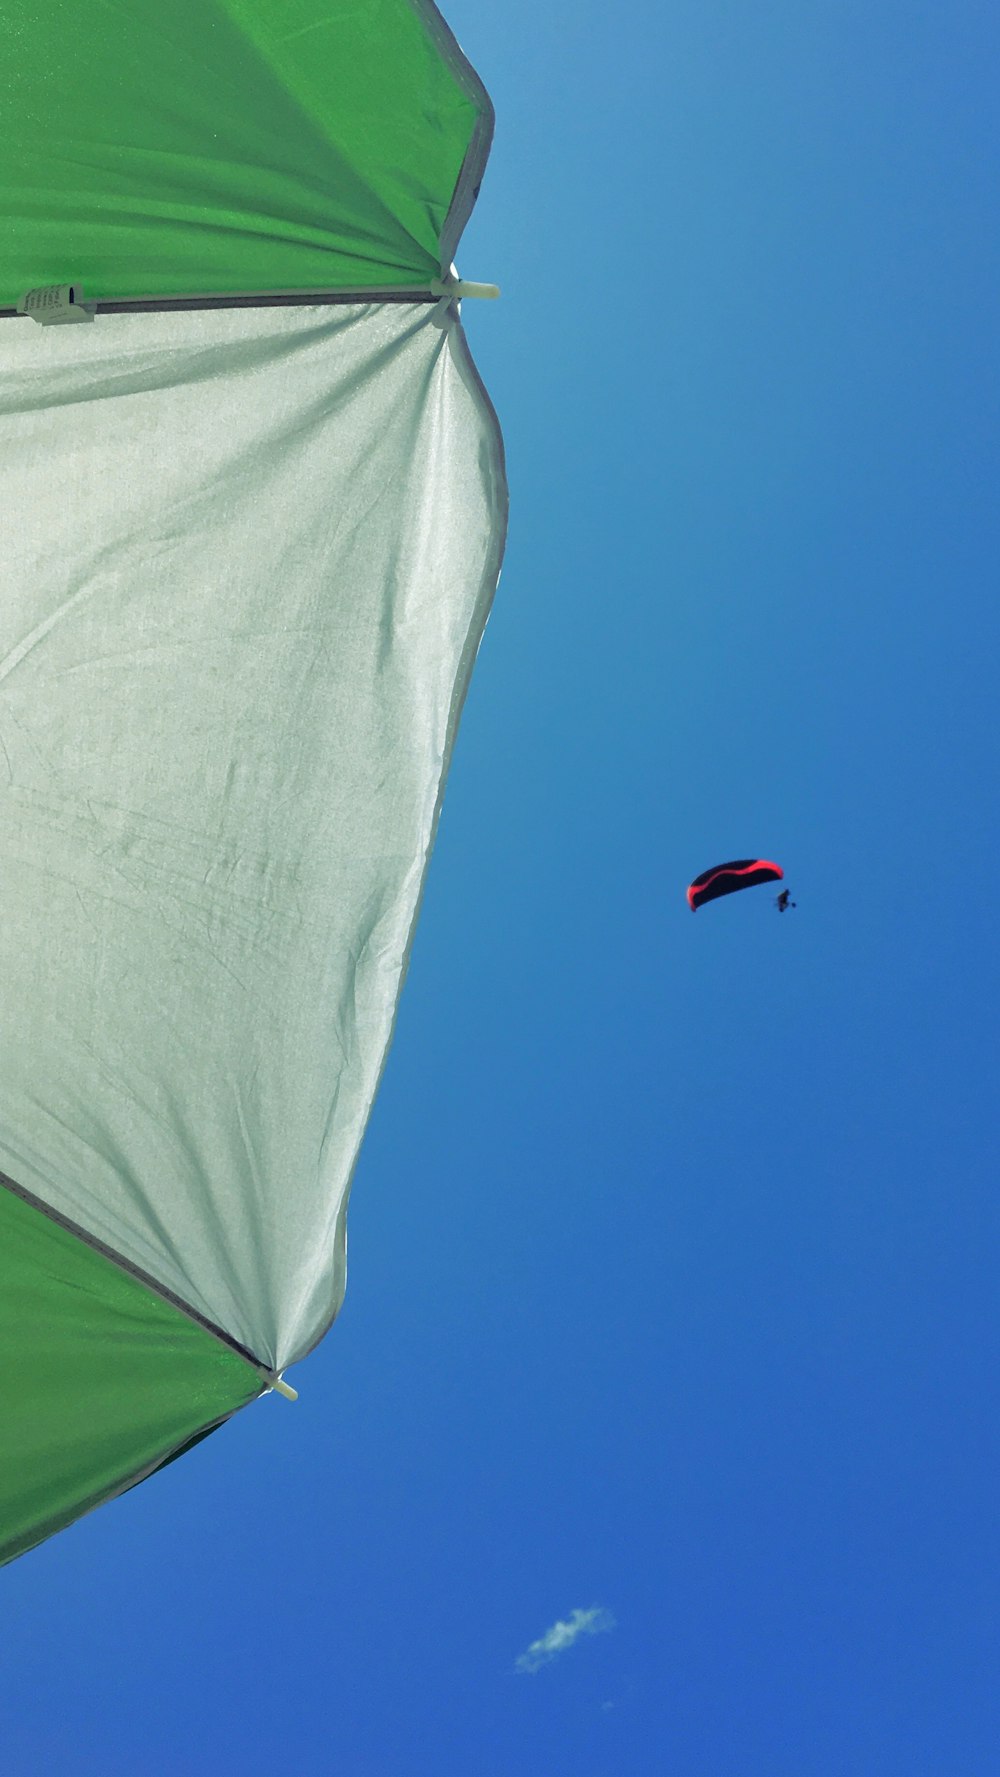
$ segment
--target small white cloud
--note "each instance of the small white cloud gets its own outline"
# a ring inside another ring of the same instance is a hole
[[[615,1620],[610,1611],[598,1606],[585,1610],[575,1609],[566,1621],[558,1621],[520,1655],[516,1662],[516,1671],[534,1672],[573,1645],[580,1635],[608,1632],[615,1627]]]

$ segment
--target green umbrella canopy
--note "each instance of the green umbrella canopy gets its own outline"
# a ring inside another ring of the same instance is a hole
[[[0,161],[0,214],[4,218],[0,306],[12,307],[29,287],[78,281],[94,300],[292,290],[391,290],[425,287],[450,261],[488,151],[493,113],[484,90],[433,6],[404,0],[369,0],[349,6],[319,0],[98,0],[83,6],[40,0],[28,6],[6,5],[0,18],[0,51],[4,66],[4,151]]]
[[[2,12],[6,123],[0,171],[0,438],[4,548],[0,562],[0,1442],[0,1561],[9,1560],[153,1472],[270,1388],[328,1329],[344,1298],[348,1189],[391,1037],[463,698],[499,575],[508,503],[499,428],[468,351],[456,301],[436,290],[476,195],[493,128],[489,100],[434,7],[423,0],[135,0],[39,1]],[[14,311],[26,292],[78,285],[87,304],[53,327]]]

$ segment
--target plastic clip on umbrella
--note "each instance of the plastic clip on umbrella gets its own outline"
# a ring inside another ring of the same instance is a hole
[[[462,333],[457,298],[493,289],[461,284],[451,266],[487,157],[493,118],[486,94],[430,0],[366,0],[346,10],[319,0],[177,0],[75,12],[44,0],[2,16],[9,103],[0,185],[5,227],[0,333],[4,559],[0,623],[0,1368],[0,1560],[13,1557],[156,1468],[268,1388],[326,1332],[344,1296],[347,1189],[388,1044],[462,699],[499,574],[507,510],[501,438]]]

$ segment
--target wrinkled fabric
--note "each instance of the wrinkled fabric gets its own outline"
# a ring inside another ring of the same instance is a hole
[[[452,310],[392,304],[99,316],[91,325],[51,329],[5,320],[0,388],[0,1082],[0,1169],[277,1369],[303,1354],[325,1330],[343,1298],[345,1197],[389,1039],[459,709],[499,572],[506,504],[499,436]]]
[[[481,179],[492,131],[492,105],[432,1],[426,0],[103,0],[71,7],[62,0],[0,6],[3,142],[0,158],[0,307],[13,307],[31,287],[76,283],[93,300],[264,292],[425,290],[450,263]]]

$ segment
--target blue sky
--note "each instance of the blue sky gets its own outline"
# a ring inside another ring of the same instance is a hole
[[[998,131],[1000,19],[989,5],[643,3],[631,9],[452,0],[446,14],[497,105],[495,150],[459,262],[464,276],[501,282],[500,304],[466,306],[467,332],[505,430],[513,506],[506,567],[468,701],[393,1051],[354,1186],[348,1302],[329,1338],[295,1374],[299,1404],[268,1398],[157,1478],[4,1571],[1,1739],[6,1776],[474,1777],[996,1777],[1000,1733],[996,1071]],[[779,919],[764,889],[689,914],[684,885],[717,859],[755,853],[781,860],[799,909]],[[555,1624],[595,1608],[614,1619],[527,1672],[516,1661]]]

